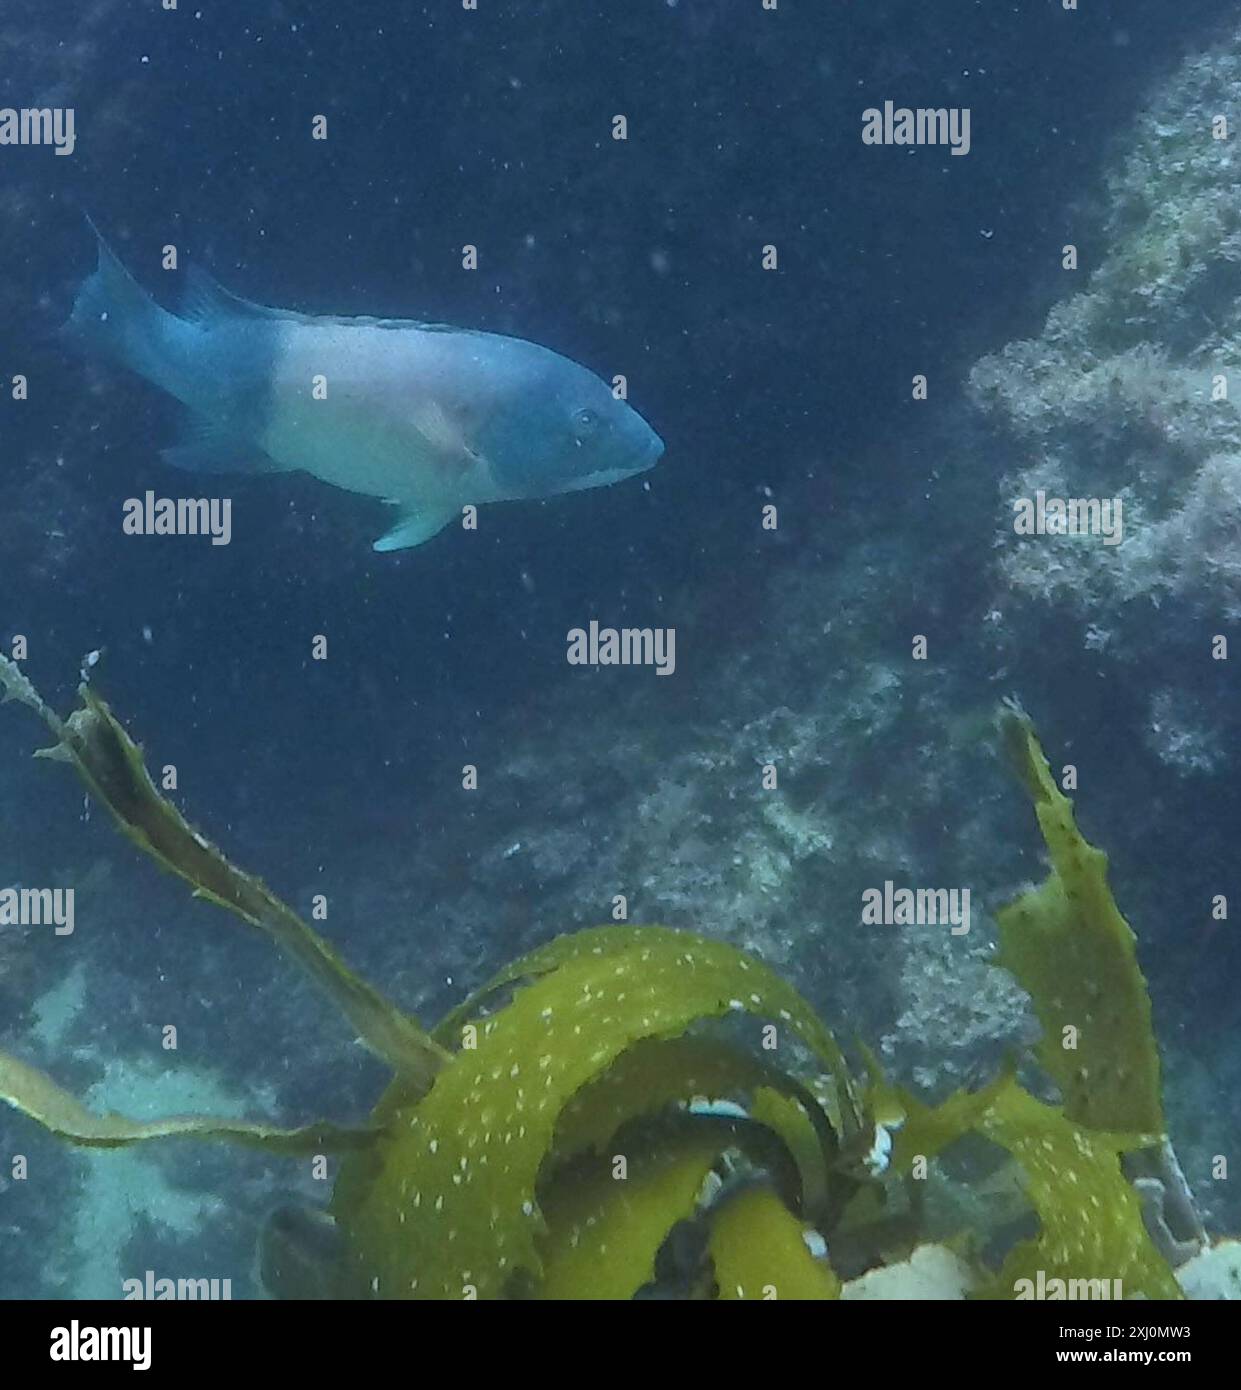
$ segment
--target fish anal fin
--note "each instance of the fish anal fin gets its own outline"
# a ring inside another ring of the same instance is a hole
[[[419,546],[440,532],[449,522],[455,513],[451,512],[406,514],[387,532],[372,544],[376,552],[385,553]]]

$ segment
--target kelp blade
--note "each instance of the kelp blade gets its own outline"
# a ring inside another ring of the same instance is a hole
[[[304,1154],[360,1147],[374,1141],[375,1132],[368,1129],[350,1129],[322,1121],[291,1130],[264,1123],[213,1116],[175,1116],[141,1123],[116,1114],[99,1115],[89,1110],[45,1073],[0,1051],[0,1098],[52,1133],[75,1144],[91,1147],[120,1147],[147,1141],[179,1136],[227,1139],[285,1154]]]
[[[124,835],[163,867],[188,882],[198,895],[209,899],[264,932],[303,967],[348,1018],[366,1045],[424,1090],[447,1057],[419,1025],[348,968],[331,947],[258,879],[236,868],[155,789],[138,748],[104,702],[85,684],[78,688],[81,706],[62,722],[39,697],[32,684],[12,662],[0,654],[0,684],[7,696],[34,709],[57,738],[56,746],[37,755],[71,762],[91,792],[107,807]]]

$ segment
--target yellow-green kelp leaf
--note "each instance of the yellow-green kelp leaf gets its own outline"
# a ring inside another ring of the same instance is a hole
[[[655,1143],[627,1156],[627,1173],[622,1181],[615,1176],[611,1157],[595,1157],[588,1172],[552,1185],[542,1204],[547,1230],[539,1245],[545,1275],[536,1295],[543,1300],[630,1299],[653,1278],[657,1253],[675,1224],[693,1218],[698,1200],[721,1150],[716,1138]]]
[[[94,796],[108,809],[122,833],[146,855],[191,885],[195,893],[228,910],[260,930],[300,964],[349,1019],[367,1046],[424,1090],[447,1056],[415,1022],[348,968],[334,950],[260,880],[236,868],[162,796],[151,781],[140,750],[106,705],[86,683],[79,687],[80,706],[63,722],[41,699],[30,682],[12,661],[0,654],[0,691],[34,710],[56,737],[56,744],[39,755],[71,763]]]
[[[752,1119],[771,1130],[781,1138],[797,1170],[802,1190],[801,1214],[805,1217],[817,1216],[826,1210],[829,1196],[830,1173],[822,1135],[809,1099],[804,1095],[790,1094],[784,1087],[766,1086],[755,1092],[748,1107]]]
[[[714,1216],[709,1247],[721,1300],[830,1300],[840,1297],[840,1282],[826,1261],[814,1256],[807,1241],[817,1237],[764,1185],[745,1189],[723,1204]]]
[[[544,976],[570,961],[588,957],[599,959],[657,941],[680,943],[698,942],[710,946],[721,945],[695,933],[653,925],[640,927],[612,926],[590,928],[554,938],[509,964],[447,1015],[434,1029],[431,1036],[444,1047],[460,1047],[462,1028],[516,985]],[[778,1031],[781,1023],[789,1024],[826,1070],[828,1081],[818,1078],[815,1091],[836,1132],[847,1141],[865,1128],[865,1120],[849,1069],[834,1036],[797,992],[754,958],[732,948],[733,953],[740,971],[758,970],[785,996],[781,1013],[772,1020]]]
[[[298,1129],[284,1129],[269,1124],[214,1116],[175,1116],[140,1122],[115,1114],[99,1115],[89,1110],[45,1073],[0,1051],[0,1100],[20,1111],[52,1133],[75,1144],[91,1147],[117,1147],[172,1137],[223,1138],[284,1154],[303,1154],[359,1147],[377,1138],[372,1129],[348,1129],[326,1122],[317,1122]]]
[[[1139,1197],[1121,1172],[1120,1154],[1151,1144],[1150,1134],[1118,1134],[1086,1129],[1070,1120],[1062,1110],[1036,1100],[1010,1079],[985,1114],[979,1131],[1008,1150],[1022,1167],[1026,1190],[1041,1223],[1038,1236],[1013,1248],[994,1282],[980,1293],[984,1297],[1012,1299],[1037,1287],[1037,1280],[1108,1281],[1108,1292],[1097,1296],[1175,1299],[1182,1296],[1171,1269],[1151,1241],[1144,1224]],[[1026,1289],[1018,1282],[1032,1280]]]
[[[900,1091],[905,1110],[905,1121],[894,1136],[890,1168],[894,1175],[908,1175],[915,1160],[920,1157],[930,1160],[968,1133],[978,1127],[998,1096],[1011,1082],[1011,1072],[1006,1071],[977,1091],[959,1089],[937,1104],[928,1106],[907,1090]]]
[[[688,1036],[667,1040],[645,1040],[632,1046],[600,1077],[586,1086],[564,1107],[548,1164],[562,1164],[582,1150],[601,1151],[628,1121],[670,1107],[735,1106],[752,1120],[775,1132],[783,1142],[799,1174],[801,1210],[817,1213],[826,1205],[829,1157],[835,1150],[835,1139],[827,1119],[812,1096],[787,1075],[750,1054],[711,1038]]]
[[[1001,946],[994,963],[1010,971],[1030,995],[1043,1031],[1038,1057],[1060,1088],[1067,1117],[1092,1129],[1164,1134],[1159,1061],[1147,988],[1136,958],[1134,934],[1117,908],[1107,882],[1107,855],[1085,842],[1077,828],[1069,799],[1058,789],[1029,720],[1012,705],[1001,714],[1001,731],[1006,751],[1030,795],[1052,863],[1052,872],[1045,882],[996,914]]]
[[[463,1049],[439,1075],[430,1094],[413,1105],[399,1080],[381,1101],[374,1118],[387,1132],[368,1157],[343,1165],[332,1207],[350,1246],[349,1265],[354,1291],[386,1297],[468,1298],[501,1296],[518,1270],[538,1280],[541,1270],[536,1241],[544,1233],[536,1186],[564,1108],[583,1087],[606,1072],[621,1054],[641,1039],[679,1037],[696,1020],[744,1012],[764,1024],[785,1025],[820,1055],[839,1055],[827,1031],[795,990],[761,963],[726,945],[687,933],[631,929],[623,940],[612,933],[604,944],[557,943],[554,964],[517,993],[505,1007],[478,1022],[476,1047]]]
[[[559,1165],[584,1150],[601,1150],[623,1125],[634,1118],[695,1100],[743,1102],[749,1092],[772,1079],[773,1072],[747,1053],[708,1038],[686,1036],[669,1039],[650,1039],[633,1044],[606,1072],[580,1090],[565,1106],[558,1121],[554,1147],[548,1158]]]

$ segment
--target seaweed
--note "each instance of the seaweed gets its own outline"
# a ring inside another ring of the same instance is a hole
[[[0,685],[6,701],[17,700],[35,711],[57,739],[55,744],[35,755],[70,763],[94,796],[109,810],[122,834],[166,870],[190,883],[195,896],[207,899],[264,932],[284,952],[294,958],[339,1007],[374,1052],[425,1090],[448,1055],[413,1021],[347,967],[334,950],[260,880],[236,868],[157,791],[147,771],[140,750],[103,702],[84,681],[78,690],[80,705],[64,722],[49,708],[14,662],[0,654]]]
[[[997,918],[1001,947],[994,962],[1009,971],[1029,993],[1042,1029],[1038,1059],[1062,1092],[1065,1118],[1092,1129],[1164,1133],[1159,1061],[1146,982],[1137,963],[1135,935],[1115,905],[1107,880],[1107,855],[1085,841],[1076,827],[1070,800],[1058,789],[1029,719],[1014,706],[1006,706],[999,721],[1003,745],[1031,799],[1051,860],[1051,872],[1043,884],[999,911]]]
[[[444,1297],[497,1296],[516,1278],[541,1278],[539,1180],[549,1153],[575,1145],[564,1126],[566,1106],[587,1086],[603,1077],[636,1042],[679,1038],[696,1021],[742,1013],[801,1038],[843,1081],[844,1069],[838,1047],[802,998],[771,970],[728,945],[683,932],[632,928],[581,933],[558,941],[537,956],[538,974],[497,1013],[477,1019],[469,1046],[438,1077],[429,1095],[411,1102],[398,1079],[375,1113],[386,1132],[370,1155],[342,1167],[332,1205],[352,1249],[356,1292]],[[612,1087],[613,1118],[622,1121],[652,1105],[640,1071],[630,1069],[628,1086]],[[598,1137],[598,1107],[580,1106],[576,1114],[585,1127],[581,1140]],[[402,1240],[386,1239],[394,1211],[404,1215]],[[696,1077],[688,1075],[682,1092],[689,1100]],[[530,976],[529,964],[506,974]],[[654,1097],[663,1104],[672,1094],[665,1090]]]
[[[996,960],[1029,991],[1044,1034],[1036,1054],[1062,1102],[1048,1105],[1020,1086],[1011,1063],[989,1084],[931,1105],[888,1081],[865,1047],[866,1084],[855,1079],[832,1033],[795,989],[760,961],[717,940],[659,927],[600,927],[557,938],[509,965],[428,1032],[359,977],[261,881],[234,867],[157,792],[130,737],[88,685],[80,688],[80,707],[62,723],[13,664],[0,657],[0,687],[36,712],[57,738],[48,755],[70,762],[134,844],[205,897],[257,928],[306,969],[395,1073],[366,1127],[349,1131],[323,1121],[296,1130],[193,1115],[143,1123],[92,1115],[40,1071],[0,1053],[0,1097],[70,1143],[111,1145],[188,1135],[231,1139],[285,1152],[346,1150],[327,1215],[312,1224],[337,1266],[320,1282],[277,1242],[273,1266],[298,1270],[287,1285],[360,1297],[437,1298],[540,1297],[837,1298],[842,1284],[827,1255],[838,1236],[869,1266],[918,1249],[929,1227],[914,1171],[972,1133],[1002,1147],[1018,1165],[1039,1230],[975,1276],[976,1296],[1013,1297],[1037,1280],[1117,1281],[1128,1295],[1178,1297],[1172,1262],[1202,1238],[1164,1130],[1157,1045],[1134,939],[1108,888],[1105,856],[1083,839],[1026,717],[1013,705],[1001,716],[1001,738],[1032,801],[1052,863],[1048,879],[999,912],[1001,948]],[[897,1187],[915,1194],[898,1213]]]

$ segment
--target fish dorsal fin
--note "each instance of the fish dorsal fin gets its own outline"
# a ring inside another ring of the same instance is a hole
[[[312,314],[260,304],[246,299],[227,290],[209,272],[198,266],[190,266],[186,272],[184,289],[180,307],[180,317],[207,327],[224,318],[244,317],[302,323],[314,326],[362,327],[399,330],[408,329],[476,336],[490,336],[479,330],[457,328],[452,325],[412,319]]]
[[[185,288],[181,306],[181,318],[207,326],[224,317],[281,317],[283,312],[247,300],[228,291],[206,271],[196,265],[187,270]]]

